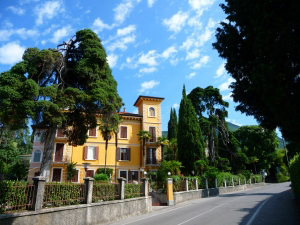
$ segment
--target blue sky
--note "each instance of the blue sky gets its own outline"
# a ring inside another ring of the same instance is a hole
[[[226,72],[224,65],[225,61],[219,57],[217,51],[212,49],[212,44],[215,40],[215,29],[219,26],[219,22],[225,19],[225,15],[219,5],[223,1],[211,0],[87,0],[78,1],[56,0],[52,1],[32,0],[21,0],[15,1],[0,1],[0,72],[9,70],[11,66],[21,60],[23,52],[27,47],[54,48],[59,44],[70,39],[79,29],[90,28],[98,34],[107,52],[109,63],[113,71],[114,78],[118,81],[118,91],[124,102],[127,112],[138,112],[133,105],[139,95],[147,95],[165,98],[162,107],[163,130],[167,130],[167,125],[169,118],[170,108],[174,107],[178,110],[181,98],[183,84],[185,84],[188,93],[197,86],[204,88],[210,85],[219,88],[224,99],[230,103],[228,121],[238,125],[252,125],[257,124],[255,119],[235,111],[235,104],[230,97],[230,90],[228,86],[233,80]]]

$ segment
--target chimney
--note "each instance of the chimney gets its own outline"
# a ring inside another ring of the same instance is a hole
[[[126,112],[126,108],[124,106],[124,112]]]

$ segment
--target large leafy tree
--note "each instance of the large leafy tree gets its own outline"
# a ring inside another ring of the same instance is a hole
[[[96,113],[112,114],[120,109],[122,105],[122,101],[117,92],[117,83],[112,76],[112,72],[106,60],[106,53],[101,41],[95,33],[89,29],[85,29],[77,32],[75,36],[68,42],[58,46],[58,49],[39,50],[38,48],[28,48],[24,53],[22,61],[14,66],[8,71],[1,74],[0,79],[0,112],[1,118],[5,124],[9,125],[13,129],[25,128],[26,124],[26,119],[31,118],[34,125],[47,126],[47,131],[44,138],[45,144],[43,157],[40,170],[41,174],[48,180],[50,171],[55,134],[58,128],[63,128],[70,144],[74,146],[85,144],[88,129],[96,127],[97,122],[96,117]]]
[[[260,126],[241,126],[238,130],[234,131],[234,135],[240,143],[240,147],[243,153],[245,153],[249,161],[252,166],[253,171],[260,172],[261,169],[266,169],[268,170],[271,166],[273,158],[273,155],[279,145],[279,140],[276,134],[275,130],[264,129]]]
[[[225,124],[225,118],[228,114],[226,109],[230,105],[225,100],[224,102],[218,88],[216,88],[209,86],[205,88],[197,87],[192,90],[188,96],[189,99],[191,100],[194,107],[204,135],[205,135],[207,140],[210,160],[211,165],[214,161],[216,156],[216,150],[215,146],[218,140],[217,139],[216,130],[221,130],[223,124]],[[223,132],[220,133],[223,134]]]
[[[183,164],[185,173],[190,173],[193,169],[193,163],[197,160],[206,158],[204,150],[202,134],[195,110],[190,99],[187,98],[186,93],[185,87],[184,85],[182,95],[182,99],[180,105],[179,113],[178,134],[177,142],[178,144],[178,158]]]
[[[168,146],[169,144],[169,140],[165,137],[158,137],[157,140],[157,144],[161,146],[161,161],[165,160],[164,159],[164,146]]]
[[[235,0],[226,0],[226,4],[221,4],[221,7],[227,15],[226,19],[221,23],[221,27],[217,29],[216,35],[217,41],[213,45],[221,57],[227,60],[226,69],[235,80],[230,86],[233,90],[232,96],[235,102],[239,103],[236,109],[247,115],[253,115],[262,126],[269,129],[274,129],[278,126],[287,140],[299,142],[300,130],[300,122],[299,118],[300,104],[300,20],[300,2],[297,0],[283,1],[279,0],[245,0],[241,1]]]
[[[139,139],[142,143],[142,147],[143,151],[142,150],[143,156],[143,161],[142,166],[145,166],[146,158],[146,142],[150,140],[152,137],[152,136],[149,132],[144,130],[140,130],[138,134],[137,133],[138,141]]]
[[[168,139],[170,140],[174,138],[177,138],[178,128],[178,122],[177,118],[176,109],[171,108],[170,113],[170,119],[168,123]]]

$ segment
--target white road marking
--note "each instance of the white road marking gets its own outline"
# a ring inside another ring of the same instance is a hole
[[[270,197],[263,202],[255,212],[246,225],[252,225],[256,218],[259,214],[261,210],[264,205],[272,196]]]

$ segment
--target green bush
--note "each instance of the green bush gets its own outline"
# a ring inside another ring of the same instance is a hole
[[[293,189],[297,198],[300,199],[300,178],[299,174],[300,170],[300,155],[297,154],[294,158],[290,160],[290,175],[293,187]]]
[[[226,185],[228,186],[232,186],[232,179],[233,175],[231,173],[227,172],[222,172],[217,174],[218,183],[218,187],[224,187],[224,180],[226,180]]]
[[[276,179],[278,183],[286,182],[289,181],[289,176],[285,176],[283,173],[279,172],[280,173],[276,173]]]
[[[133,198],[140,197],[141,195],[141,190],[142,184],[125,184],[125,189],[124,187],[125,191],[124,196],[126,198]]]
[[[106,173],[105,173],[105,169],[103,168],[98,168],[96,173],[99,174],[106,174],[108,177],[112,176],[113,172],[113,169],[109,168],[106,168]]]
[[[99,173],[101,174],[95,174],[94,177],[95,181],[108,181],[109,179],[107,174]]]
[[[103,183],[99,183],[95,182],[93,186],[92,198],[92,202],[107,201],[111,200],[115,200],[115,195],[118,195],[116,189],[116,184]]]
[[[258,174],[254,174],[253,177],[256,178],[256,183],[258,183],[262,182],[262,175]]]

